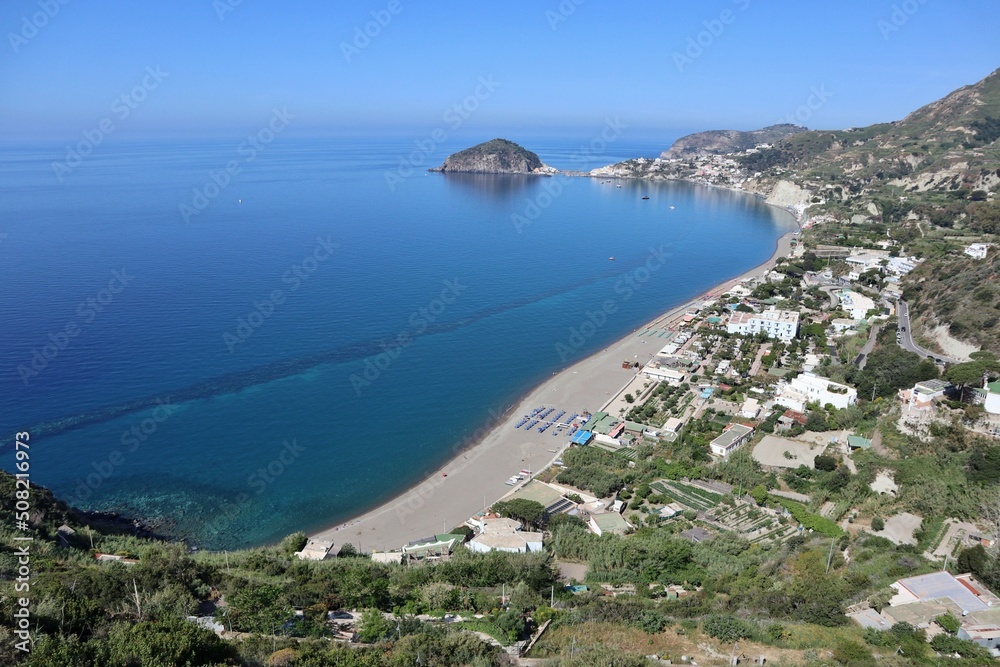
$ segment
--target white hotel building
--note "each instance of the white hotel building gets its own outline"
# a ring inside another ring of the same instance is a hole
[[[795,338],[798,330],[799,312],[776,310],[772,307],[760,313],[733,312],[726,327],[729,334],[744,334],[753,335],[763,330],[770,338],[776,338],[783,341],[790,341]]]

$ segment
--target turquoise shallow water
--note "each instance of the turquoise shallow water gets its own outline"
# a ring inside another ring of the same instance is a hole
[[[544,378],[620,337],[657,314],[768,258],[779,235],[795,226],[790,216],[743,195],[681,183],[622,183],[622,189],[595,179],[491,177],[427,174],[419,169],[390,189],[386,178],[411,148],[404,141],[288,140],[270,145],[220,189],[206,185],[229,161],[241,159],[233,142],[107,145],[59,182],[50,165],[65,152],[62,146],[5,146],[0,155],[0,233],[1,318],[7,323],[0,341],[0,431],[32,430],[32,479],[88,509],[113,509],[160,520],[168,533],[213,548],[253,545],[343,520],[394,496],[438,467],[458,443]],[[616,314],[568,358],[559,346],[605,298],[619,305]],[[526,143],[552,166],[578,168],[576,141]],[[666,255],[666,265],[626,295],[622,283],[654,252]],[[621,143],[616,154],[590,158],[590,167],[657,149]],[[180,205],[195,202],[194,188],[207,195],[203,210],[185,220]],[[0,466],[12,469],[12,453],[0,449]]]

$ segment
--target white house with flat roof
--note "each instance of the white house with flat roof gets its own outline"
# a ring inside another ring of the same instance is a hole
[[[964,251],[966,255],[978,260],[985,259],[991,244],[985,243],[975,243],[966,247]]]
[[[871,298],[852,290],[843,290],[839,295],[841,302],[842,308],[849,313],[854,320],[865,320],[869,311],[875,308],[875,303]]]
[[[542,533],[522,531],[520,522],[507,518],[489,518],[482,521],[483,531],[471,539],[465,546],[470,550],[477,553],[486,553],[492,551],[502,551],[514,553],[521,553],[542,551]]]
[[[643,373],[647,378],[662,381],[674,386],[680,385],[686,377],[686,373],[680,370],[655,362],[652,362],[643,368]]]
[[[789,341],[795,338],[798,330],[799,313],[795,311],[789,311],[777,310],[773,307],[760,313],[733,312],[727,324],[727,331],[731,334],[738,334],[753,335],[762,331],[766,333],[769,338],[776,338],[783,341]]]
[[[749,439],[753,434],[754,430],[752,427],[736,423],[731,423],[725,430],[710,443],[710,448],[713,455],[725,458]]]
[[[804,372],[789,381],[780,383],[775,398],[775,403],[782,405],[798,412],[804,412],[808,402],[815,402],[822,406],[832,404],[835,408],[842,409],[857,402],[857,391],[852,387],[838,383],[810,372]]]

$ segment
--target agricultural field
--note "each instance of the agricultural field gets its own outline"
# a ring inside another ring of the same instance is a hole
[[[672,502],[676,502],[690,509],[697,511],[708,511],[718,506],[722,498],[721,494],[709,491],[700,487],[686,482],[667,480],[655,481],[650,485],[654,492],[665,496]]]

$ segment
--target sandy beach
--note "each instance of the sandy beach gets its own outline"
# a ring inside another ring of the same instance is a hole
[[[567,445],[565,433],[553,437],[551,429],[541,433],[514,428],[516,423],[536,407],[546,405],[571,414],[584,411],[596,412],[611,401],[634,377],[634,371],[621,368],[623,360],[635,360],[644,363],[663,346],[655,344],[657,339],[640,337],[633,331],[608,347],[556,374],[529,393],[513,408],[501,415],[502,407],[482,417],[487,426],[468,441],[456,445],[454,458],[427,479],[388,502],[346,523],[330,527],[313,534],[313,538],[334,540],[334,552],[346,542],[364,551],[397,549],[411,541],[446,532],[512,491],[505,481],[523,468],[538,472],[551,463]],[[646,326],[652,328],[667,328],[693,304],[726,291],[744,278],[761,275],[772,268],[777,257],[789,254],[792,232],[779,237],[774,253],[768,261],[741,275],[730,279],[652,320]]]

